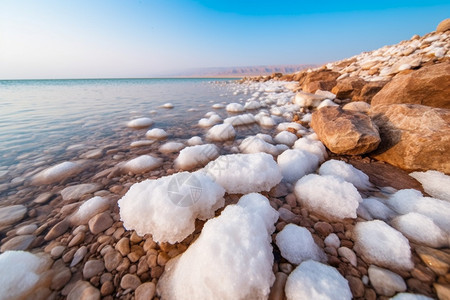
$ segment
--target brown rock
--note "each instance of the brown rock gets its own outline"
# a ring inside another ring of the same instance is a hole
[[[60,192],[62,197],[64,201],[69,201],[76,200],[80,199],[83,195],[93,193],[97,191],[101,188],[101,186],[97,184],[93,184],[88,183],[84,184],[79,184],[74,186],[70,186],[65,188]]]
[[[44,239],[47,241],[53,240],[54,239],[60,236],[66,232],[69,228],[70,223],[65,218],[64,220],[60,222],[53,226],[47,234]]]
[[[85,233],[82,231],[80,231],[74,236],[68,245],[68,247],[71,247],[76,246],[83,242],[85,238]]]
[[[72,289],[67,296],[67,300],[95,300],[100,299],[100,294],[99,290],[93,287],[89,282],[79,280]]]
[[[419,171],[423,171],[431,169],[450,174],[450,134],[450,110],[434,108],[421,105],[411,104],[392,104],[390,105],[382,105],[372,106],[369,114],[379,129],[382,142],[377,150],[371,155],[376,159],[387,162],[393,165],[409,171],[415,170]]]
[[[69,281],[71,279],[72,275],[69,268],[65,267],[63,267],[55,272],[51,282],[50,288],[57,291],[62,289]]]
[[[151,277],[154,278],[159,278],[162,274],[164,270],[162,267],[158,266],[154,267],[152,267],[151,270]]]
[[[302,78],[299,82],[303,90],[310,93],[314,93],[317,89],[329,91],[337,84],[336,80],[340,75],[340,73],[336,72],[326,69],[319,69],[319,70],[307,73],[305,77]]]
[[[97,275],[104,270],[105,266],[104,262],[100,260],[90,260],[86,262],[83,269],[83,274],[84,278],[89,279],[96,275]]]
[[[25,215],[27,211],[27,208],[23,205],[13,205],[11,206],[1,207],[0,210],[0,226],[3,226],[12,224],[21,220]]]
[[[154,295],[155,295],[156,287],[154,283],[152,282],[147,282],[138,286],[135,291],[135,299],[138,300],[142,300],[153,299]]]
[[[141,282],[139,278],[139,277],[133,274],[125,274],[122,278],[120,283],[120,287],[124,289],[130,289],[135,290],[140,284],[141,286]]]
[[[333,232],[333,228],[329,223],[323,222],[318,222],[314,225],[314,229],[320,236],[325,237],[329,235],[329,234]]]
[[[444,20],[440,22],[436,29],[436,32],[444,32],[450,30],[450,18],[446,19],[444,19]]]
[[[434,283],[433,285],[435,289],[439,300],[450,300],[450,284],[444,284]]]
[[[281,300],[285,299],[285,294],[284,290],[288,275],[282,272],[278,272],[275,276],[275,281],[271,289],[269,296],[269,300]]]
[[[111,295],[114,291],[114,286],[112,282],[111,281],[107,281],[103,283],[100,290],[101,295],[104,296]]]
[[[353,99],[353,97],[357,97],[361,94],[361,90],[362,90],[366,83],[364,80],[358,77],[348,77],[337,81],[337,85],[332,88],[331,92],[335,94],[338,99]],[[359,101],[359,99],[355,99],[355,101]]]
[[[362,113],[350,111],[346,111],[339,107],[323,107],[312,114],[311,126],[317,134],[319,138],[329,150],[337,154],[352,155],[358,155],[373,151],[377,148],[380,142],[380,137],[377,129],[368,116]]]
[[[346,276],[347,281],[348,279],[349,286],[352,292],[354,298],[363,297],[365,292],[364,284],[363,283],[361,279],[354,276]]]
[[[370,104],[371,103],[373,98],[387,83],[387,81],[373,81],[371,82],[367,82],[362,88],[359,94],[360,95],[356,95],[351,99],[354,101],[363,101]]]
[[[134,230],[130,238],[130,240],[131,242],[136,244],[140,243],[143,239],[142,237],[138,235]]]
[[[104,212],[94,216],[94,217],[89,220],[89,228],[91,232],[95,235],[109,228],[113,224],[113,220],[111,217],[109,212]]]
[[[450,90],[449,86],[450,78],[450,62],[446,62],[433,65],[426,66],[407,74],[400,74],[396,76],[379,91],[372,99],[372,106],[384,104],[394,104],[405,103],[418,104],[440,108],[450,108]]]
[[[129,254],[130,252],[130,247],[129,238],[125,237],[122,237],[117,243],[115,247],[116,250],[119,251],[122,256],[125,256]]]
[[[27,250],[35,239],[36,237],[33,235],[19,235],[9,240],[1,245],[0,251],[3,252],[10,250]]]
[[[431,248],[424,246],[418,246],[415,250],[426,266],[430,268],[434,272],[439,275],[443,275],[447,274],[450,270],[450,254],[446,253],[446,252]]]
[[[374,290],[372,289],[367,288],[365,291],[364,298],[364,299],[369,300],[376,300],[377,296]]]
[[[165,266],[166,264],[170,259],[169,255],[168,254],[164,252],[160,252],[158,255],[157,260],[157,264],[160,266]]]
[[[117,251],[110,251],[106,253],[104,257],[105,265],[106,269],[110,272],[114,270],[118,267],[122,260],[122,255]]]

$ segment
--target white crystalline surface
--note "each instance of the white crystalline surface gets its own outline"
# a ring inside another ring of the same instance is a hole
[[[151,126],[153,124],[153,120],[151,118],[143,117],[144,118],[140,118],[132,120],[127,123],[127,127],[134,128],[143,128]]]
[[[19,299],[24,298],[35,289],[44,283],[39,281],[42,274],[49,266],[49,261],[43,257],[28,252],[20,251],[6,251],[0,255],[0,300]]]
[[[109,208],[110,203],[108,199],[100,196],[96,196],[91,198],[83,203],[78,209],[70,218],[71,223],[76,226],[83,224],[87,224],[90,219],[97,214],[102,212]]]
[[[126,171],[131,172],[135,174],[144,173],[154,169],[160,166],[162,162],[160,158],[157,158],[150,155],[142,155],[138,157],[133,159],[132,159],[125,163],[123,167]]]
[[[362,199],[356,188],[351,183],[347,182],[340,178],[332,176],[322,176],[315,174],[310,174],[301,178],[295,185],[295,193],[299,202],[311,210],[332,218],[336,218],[340,219],[347,218],[356,218],[357,216],[356,211]]]
[[[221,215],[208,221],[204,226],[199,238],[180,256],[169,261],[159,282],[157,288],[163,299],[255,299],[267,299],[272,285],[275,279],[272,269],[273,257],[270,234],[274,231],[274,224],[278,218],[278,213],[271,207],[267,198],[257,194],[249,194],[242,197],[236,205],[230,205],[225,208]]]
[[[394,300],[431,300],[434,299],[423,295],[418,294],[406,293],[398,293],[398,294],[391,298],[389,299]]]
[[[222,120],[222,119],[218,114],[214,113],[211,114],[206,116],[206,117],[199,120],[198,125],[201,127],[210,127],[221,122]]]
[[[221,125],[216,125],[210,128],[207,133],[206,135],[207,139],[214,141],[225,141],[230,140],[235,138],[236,134],[236,132],[234,128],[231,124],[219,124]]]
[[[290,132],[286,131],[283,131],[279,133],[274,137],[274,141],[277,143],[284,144],[290,147],[294,145],[295,141],[299,138],[296,135]]]
[[[372,185],[369,180],[369,177],[363,172],[354,167],[350,164],[346,163],[343,161],[331,159],[322,164],[319,170],[319,175],[332,175],[338,177],[340,177],[346,181],[352,183],[356,188],[361,189],[369,189]]]
[[[230,112],[241,112],[245,110],[244,106],[238,103],[231,103],[226,106],[226,110]]]
[[[432,219],[426,216],[422,215],[418,213],[409,213],[404,215],[396,217],[392,223],[394,227],[405,235],[409,239],[417,243],[423,244],[431,247],[438,248],[447,246],[449,241],[449,235],[447,234],[434,223]]]
[[[438,171],[430,170],[425,172],[415,172],[408,174],[417,180],[421,183],[426,193],[427,193],[433,197],[436,198],[448,201],[450,202],[450,176]]]
[[[184,170],[190,170],[198,166],[202,166],[206,164],[219,156],[219,152],[217,146],[210,144],[205,144],[203,145],[198,145],[187,147],[180,151],[180,155],[176,158],[175,163],[176,168]]]
[[[282,176],[278,166],[271,155],[264,153],[256,153],[252,154],[240,154],[224,155],[209,163],[204,169],[217,183],[224,187],[227,192],[231,194],[236,193],[244,194],[253,192],[268,191],[282,180]]]
[[[150,139],[163,139],[167,137],[168,135],[166,131],[162,129],[158,128],[154,128],[146,132],[146,137]]]
[[[276,146],[273,145],[269,143],[257,136],[251,136],[246,138],[240,143],[239,150],[243,153],[249,154],[250,153],[257,153],[264,152],[273,155],[278,155],[279,151]]]
[[[295,264],[299,264],[304,261],[311,259],[317,261],[326,262],[327,258],[322,249],[317,246],[310,232],[306,228],[298,226],[294,224],[288,224],[276,235],[276,243],[281,252],[281,255],[291,263]]]
[[[251,114],[250,113],[248,114],[244,114],[236,116],[229,117],[224,120],[225,125],[226,124],[230,124],[234,126],[246,125],[251,124],[256,122],[256,121],[255,117]]]
[[[352,299],[352,294],[348,282],[335,268],[312,260],[308,260],[300,264],[295,270],[291,272],[286,282],[285,291],[288,300],[309,299],[334,300],[348,300]]]
[[[154,241],[174,243],[182,241],[195,230],[195,218],[204,220],[213,217],[216,210],[224,205],[223,196],[225,192],[223,188],[214,182],[206,174],[183,172],[153,180],[147,180],[133,185],[129,190],[118,202],[120,210],[120,216],[126,230],[135,230],[138,235],[151,234]]]
[[[32,181],[36,184],[49,184],[57,181],[61,181],[66,178],[73,176],[79,173],[82,169],[81,163],[73,162],[66,161],[61,163],[54,166],[48,168],[40,172],[33,177]]]
[[[178,142],[168,142],[159,147],[159,151],[162,153],[172,153],[177,152],[184,148],[186,146],[182,143]]]
[[[312,138],[304,137],[299,139],[295,142],[293,147],[294,149],[303,150],[307,151],[317,156],[319,160],[320,163],[324,161],[328,157],[325,146],[324,146],[322,142],[314,139]]]
[[[364,256],[369,262],[385,268],[390,268],[390,267],[408,270],[412,269],[414,265],[411,259],[411,252],[409,243],[407,238],[398,231],[391,227],[381,220],[372,220],[374,221],[360,222],[354,227],[355,239],[356,239],[355,248],[359,254]]]
[[[318,168],[319,162],[317,156],[306,151],[294,149],[295,150],[290,149],[285,151],[277,157],[277,162],[283,175],[283,179],[288,182],[295,182],[304,176],[313,172]]]
[[[198,136],[195,136],[191,137],[191,138],[187,140],[187,144],[190,146],[200,145],[204,143],[203,142],[201,138],[201,137]]]
[[[378,199],[373,197],[371,197],[363,199],[362,205],[369,213],[372,217],[376,219],[380,219],[384,221],[387,221],[391,219],[397,215],[394,211],[387,206]]]

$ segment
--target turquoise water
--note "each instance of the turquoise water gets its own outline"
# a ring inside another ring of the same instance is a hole
[[[227,93],[226,83],[229,79],[97,79],[93,80],[38,80],[0,81],[0,176],[10,170],[27,162],[32,163],[45,161],[49,166],[63,159],[70,159],[69,148],[80,144],[87,149],[112,144],[128,143],[141,137],[124,125],[130,120],[139,117],[150,117],[155,121],[153,128],[167,128],[177,126],[173,131],[178,138],[191,137],[190,130],[206,112],[212,110],[211,105],[215,103],[237,101],[237,97]],[[159,107],[168,101],[174,105],[173,109],[165,109]]]

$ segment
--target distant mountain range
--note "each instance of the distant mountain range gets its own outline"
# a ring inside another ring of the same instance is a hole
[[[246,76],[267,75],[274,73],[281,73],[285,74],[294,73],[305,69],[317,67],[319,65],[309,64],[304,64],[300,65],[276,65],[254,66],[232,67],[216,67],[204,68],[190,69],[182,72],[171,74],[171,76],[180,77],[242,77]]]

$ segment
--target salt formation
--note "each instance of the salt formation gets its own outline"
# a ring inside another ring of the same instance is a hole
[[[387,221],[391,219],[397,215],[394,211],[387,206],[378,199],[374,197],[371,197],[363,199],[362,205],[372,217],[376,219],[380,219],[384,221]]]
[[[299,139],[295,142],[293,147],[294,149],[303,150],[310,152],[312,154],[316,155],[319,160],[319,163],[323,162],[328,157],[325,146],[324,146],[322,142],[318,140],[316,140],[308,136],[307,137],[303,137]]]
[[[271,207],[267,198],[259,194],[249,194],[242,197],[236,205],[230,205],[225,208],[219,217],[210,220],[205,224],[199,237],[182,255],[169,261],[165,267],[165,271],[158,283],[158,291],[164,299],[267,299],[272,285],[275,279],[272,269],[273,257],[270,234],[275,230],[274,224],[278,217],[278,213]]]
[[[207,139],[214,141],[225,141],[230,140],[235,138],[236,134],[236,132],[233,126],[229,124],[225,123],[225,124],[216,125],[210,128],[207,133],[206,135]]]
[[[261,107],[261,103],[257,101],[251,100],[253,101],[246,102],[244,106],[245,109],[248,110],[253,110],[257,109]]]
[[[166,103],[162,105],[161,108],[171,109],[175,106],[171,103]]]
[[[150,139],[154,139],[158,140],[159,139],[163,139],[167,138],[168,135],[166,131],[162,129],[158,128],[154,128],[146,132],[146,137]]]
[[[256,122],[262,127],[270,128],[271,127],[275,126],[276,124],[275,120],[270,116],[263,114],[257,114],[255,117]]]
[[[251,124],[255,123],[256,121],[255,117],[251,114],[241,114],[241,115],[229,117],[224,120],[224,123],[233,125],[234,126],[248,125]]]
[[[133,128],[137,128],[137,129],[141,128],[145,128],[150,126],[153,124],[153,120],[149,118],[143,117],[144,118],[140,118],[132,120],[127,123],[127,127]]]
[[[205,166],[204,171],[209,175],[226,190],[229,194],[237,193],[244,194],[252,192],[268,191],[282,180],[282,176],[278,166],[271,155],[264,153],[256,153],[252,154],[240,154],[224,155],[211,162]]]
[[[276,235],[276,243],[281,252],[282,257],[283,257],[293,264],[299,264],[304,261],[311,259],[317,261],[326,262],[327,258],[323,250],[316,245],[310,232],[306,228],[298,226],[294,224],[288,224]]]
[[[100,213],[108,209],[110,205],[109,199],[100,196],[96,196],[91,198],[83,203],[74,214],[70,216],[70,221],[73,226],[79,226],[77,225],[87,224],[91,218]]]
[[[295,182],[304,176],[311,173],[315,171],[318,167],[319,162],[317,156],[306,151],[294,149],[295,150],[290,149],[285,151],[277,157],[277,162],[280,168],[284,180],[288,182]]]
[[[239,146],[239,150],[243,153],[249,154],[250,153],[255,153],[264,152],[273,155],[278,155],[279,151],[276,146],[273,145],[269,143],[257,136],[251,136],[244,139]]]
[[[52,260],[43,255],[32,254],[28,252],[18,251],[6,251],[0,255],[0,300],[19,299],[24,299],[28,297],[32,298],[34,291],[41,287],[47,287],[50,283],[49,273],[47,271],[50,267],[52,263]]]
[[[341,219],[346,218],[356,218],[357,216],[356,211],[362,199],[356,188],[351,183],[347,182],[340,178],[332,176],[322,176],[315,174],[309,174],[300,179],[295,186],[295,193],[299,202],[313,211],[328,217]]]
[[[369,178],[366,174],[354,167],[350,164],[343,162],[345,161],[336,160],[332,159],[322,164],[319,170],[319,175],[330,175],[342,178],[346,181],[352,183],[356,188],[366,190],[373,186],[372,185],[369,180]]]
[[[168,142],[160,146],[158,150],[162,153],[166,154],[178,152],[186,146],[182,143],[178,142]]]
[[[339,106],[339,105],[335,103],[331,100],[330,99],[326,99],[321,102],[320,103],[317,107],[317,109],[321,109],[322,107],[335,106]]]
[[[399,275],[393,272],[386,269],[380,268],[374,265],[370,265],[368,269],[368,275],[371,283],[379,295],[388,296],[393,296],[397,292],[402,292],[406,291],[407,287],[405,282],[403,278]]]
[[[224,205],[223,196],[225,192],[223,188],[214,182],[206,175],[199,173],[182,172],[154,180],[146,180],[132,185],[128,192],[118,201],[120,216],[126,230],[135,230],[138,235],[151,234],[154,241],[171,243],[180,242],[193,232],[195,228],[195,219],[205,220],[214,216],[214,211]]]
[[[217,146],[210,144],[206,144],[204,145],[198,145],[187,147],[180,151],[179,155],[176,159],[174,163],[176,168],[184,170],[190,170],[198,166],[202,166],[213,160],[219,156],[219,152]]]
[[[205,115],[205,118],[200,119],[198,123],[199,126],[202,127],[210,127],[219,123],[223,120],[222,119],[218,114],[214,113],[210,114]]]
[[[389,299],[394,300],[431,300],[434,299],[423,295],[418,294],[404,293],[400,293],[395,296]]]
[[[354,227],[355,239],[355,248],[358,253],[366,258],[367,261],[382,267],[389,268],[395,268],[407,270],[411,270],[414,266],[414,265],[411,259],[411,252],[408,240],[398,231],[388,225],[384,222],[379,220],[372,220],[374,221],[360,222]]]
[[[216,109],[220,109],[225,108],[225,105],[220,103],[215,103],[217,104],[213,104],[212,107],[212,108]]]
[[[298,139],[296,135],[290,132],[286,131],[282,131],[275,136],[274,141],[277,143],[284,144],[290,147],[294,145],[295,141]]]
[[[408,174],[412,177],[419,181],[422,185],[426,193],[427,193],[433,197],[440,199],[445,200],[450,202],[450,176],[438,171],[430,170],[425,172],[415,172]]]
[[[190,146],[200,145],[204,143],[203,142],[201,138],[202,137],[196,136],[194,136],[187,140],[187,144]]]
[[[84,168],[80,162],[72,162],[66,161],[61,163],[54,166],[48,168],[42,171],[35,175],[32,179],[32,184],[50,184],[56,182],[60,182],[67,178],[74,176],[81,172]]]
[[[302,263],[292,272],[290,274],[286,282],[285,290],[286,296],[288,300],[307,299],[336,300],[348,300],[352,299],[352,294],[347,280],[334,268],[312,260],[309,260]]]
[[[130,172],[135,174],[139,174],[147,172],[152,170],[158,167],[162,164],[162,160],[159,158],[154,157],[150,155],[142,155],[138,157],[130,160],[123,165],[123,169],[127,172]]]
[[[398,230],[404,234],[407,238],[417,243],[426,245],[432,247],[437,248],[444,247],[448,245],[450,236],[447,234],[434,223],[432,219],[426,216],[422,215],[418,213],[409,213],[396,217],[392,222],[393,226]]]
[[[242,105],[238,103],[231,103],[226,106],[226,110],[229,112],[243,112],[245,110],[243,105]]]

